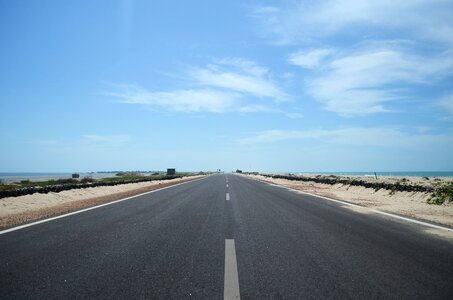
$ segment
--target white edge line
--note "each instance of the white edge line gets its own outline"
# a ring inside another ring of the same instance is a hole
[[[77,214],[95,209],[113,204],[124,201],[128,200],[148,194],[160,191],[166,189],[193,182],[207,178],[208,176],[197,179],[185,182],[179,183],[165,187],[150,191],[136,195],[121,199],[106,203],[90,207],[72,212],[41,220],[7,229],[0,231],[0,235],[8,233],[14,231],[29,227],[43,223],[62,218]]]
[[[226,193],[226,200],[229,201],[230,200],[230,196],[229,193]]]
[[[372,212],[383,215],[410,222],[429,227],[448,231],[453,233],[453,229],[446,227],[425,222],[406,217],[401,216],[394,214],[370,208],[347,202],[340,200],[330,198],[295,189],[285,186],[279,185],[272,183],[259,180],[262,182],[274,186],[286,189],[291,191],[308,195],[316,197],[335,202],[354,207],[359,208],[366,209]]]

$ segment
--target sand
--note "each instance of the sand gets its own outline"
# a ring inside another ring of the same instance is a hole
[[[255,179],[268,182],[306,192],[356,204],[366,207],[417,219],[448,226],[453,228],[453,203],[438,205],[428,204],[426,200],[430,197],[430,193],[412,192],[398,192],[392,193],[388,190],[382,189],[377,191],[369,188],[338,184],[332,185],[312,182],[294,181],[283,179],[275,179],[258,175],[244,175]],[[429,186],[434,184],[439,181],[428,180],[418,177],[406,177],[409,183],[417,183]],[[402,180],[402,177],[381,177],[377,180],[395,183]],[[355,176],[348,176],[359,179],[372,181],[376,181],[375,177]],[[453,179],[449,178],[442,178],[442,182],[452,181]]]
[[[200,178],[205,176],[195,176],[181,179],[136,183],[113,186],[97,187],[64,191],[58,193],[40,194],[35,194],[16,197],[11,197],[0,199],[0,228],[5,228],[32,221],[116,200],[174,184]],[[367,188],[338,184],[334,185],[322,184],[312,182],[292,181],[281,179],[274,179],[258,175],[243,175],[259,180],[265,181],[302,191],[349,202],[366,207],[426,221],[453,227],[453,204],[433,205],[425,203],[431,195],[427,193],[399,192],[391,193],[387,190],[383,189],[377,191]],[[406,177],[409,183],[414,182],[426,185],[434,185],[436,181],[415,177]],[[394,182],[403,179],[397,177],[379,177],[379,181]],[[374,178],[358,176],[354,178],[366,180],[375,180]],[[451,181],[451,178],[443,178],[442,181]]]
[[[80,209],[109,202],[164,187],[197,179],[205,176],[195,176],[166,180],[125,184],[113,186],[105,186],[76,189],[55,193],[41,194],[37,193],[29,195],[14,197],[9,197],[0,199],[0,228],[5,228],[10,227],[24,223],[74,211]]]

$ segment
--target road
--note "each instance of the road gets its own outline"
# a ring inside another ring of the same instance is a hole
[[[0,235],[0,299],[36,298],[41,299],[91,298],[116,299],[120,298],[177,299],[221,299],[232,298],[251,299],[329,299],[333,298],[400,299],[453,299],[453,244],[451,240],[426,233],[426,226],[372,213],[358,212],[339,203],[312,196],[300,194],[237,175],[221,174],[147,194],[128,200]]]

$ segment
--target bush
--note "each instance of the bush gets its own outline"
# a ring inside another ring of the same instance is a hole
[[[29,186],[0,186],[0,198],[21,196],[36,193],[41,193],[46,194],[50,192],[58,192],[66,190],[100,186],[112,186],[122,184],[140,182],[146,182],[156,180],[167,180],[180,177],[182,176],[162,176],[154,177],[144,176],[140,174],[136,174],[133,176],[103,178],[102,180],[93,180],[93,182],[88,182],[80,183],[74,179],[64,179],[52,180],[41,182],[31,182]]]
[[[91,177],[84,177],[79,181],[82,183],[90,183],[96,181]]]
[[[58,179],[56,180],[56,184],[67,184],[78,183],[78,180],[70,178],[66,179]]]
[[[438,185],[427,202],[430,204],[434,204],[439,205],[446,203],[453,202],[453,182],[450,182],[450,183]]]

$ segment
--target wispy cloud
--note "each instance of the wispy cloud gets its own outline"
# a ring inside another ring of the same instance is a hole
[[[269,144],[281,142],[289,140],[305,140],[308,142],[316,141],[317,146],[326,142],[329,147],[336,145],[375,147],[404,148],[415,148],[424,145],[431,145],[435,146],[444,145],[453,146],[453,136],[445,134],[430,134],[418,132],[414,133],[403,131],[398,128],[388,128],[384,127],[368,128],[362,128],[348,128],[328,130],[323,129],[305,130],[271,130],[260,132],[252,136],[243,138],[238,140],[239,143],[248,145],[255,144]]]
[[[217,66],[210,66],[207,68],[201,68],[193,69],[190,73],[192,78],[193,78],[202,85],[212,87],[230,90],[251,95],[257,97],[268,98],[278,102],[287,100],[289,96],[278,88],[275,83],[261,75],[260,76],[249,74],[243,74],[231,72],[219,69]]]
[[[289,130],[267,130],[252,136],[243,138],[238,140],[240,143],[247,144],[273,143],[285,140],[306,139],[325,136],[328,132],[321,130],[309,130],[305,131]]]
[[[138,104],[155,108],[162,108],[167,110],[191,113],[196,112],[204,112],[221,113],[233,111],[241,109],[240,100],[242,96],[238,93],[222,91],[213,89],[198,89],[172,90],[167,92],[159,91],[152,91],[133,85],[123,86],[122,90],[117,92],[105,92],[104,95],[116,98],[120,103],[133,104]]]
[[[333,53],[333,49],[314,49],[316,50],[305,51],[303,50],[293,53],[289,56],[287,61],[291,64],[305,68],[312,69],[319,66],[323,61],[326,58]]]
[[[210,64],[202,68],[192,68],[189,72],[189,77],[201,86],[231,91],[258,98],[266,98],[274,102],[282,102],[290,99],[289,95],[283,91],[271,77],[268,69],[263,67],[252,61],[243,58],[233,57],[226,57],[228,58],[217,59],[214,64]]]
[[[132,140],[131,136],[124,134],[101,134],[91,133],[77,136],[54,139],[36,139],[29,142],[34,146],[47,152],[70,153],[72,154],[89,153],[93,151],[100,151],[100,150],[109,152],[113,150],[123,149],[128,146],[130,146]]]
[[[267,33],[279,44],[300,43],[331,36],[340,31],[345,32],[352,36],[361,35],[360,26],[363,30],[380,29],[379,34],[385,34],[385,30],[392,31],[396,30],[403,31],[413,37],[449,44],[453,44],[453,27],[451,15],[453,4],[450,0],[418,0],[414,1],[394,0],[371,1],[367,0],[329,0],[327,1],[299,1],[295,6],[292,1],[289,6],[275,7],[269,6],[257,8],[252,15],[261,23]]]
[[[375,45],[373,48],[366,47],[356,52],[336,57],[322,65],[322,70],[306,82],[309,93],[317,100],[325,105],[326,109],[344,116],[364,115],[374,113],[391,111],[385,104],[391,101],[416,97],[400,87],[406,84],[434,84],[449,75],[453,74],[453,55],[448,53],[427,57],[411,54],[407,50],[396,47],[383,46],[379,47]]]
[[[445,110],[448,116],[447,118],[450,120],[453,120],[453,93],[442,98],[439,103],[441,107]]]
[[[254,76],[263,76],[267,74],[268,74],[269,70],[266,68],[257,64],[256,62],[242,58],[236,57],[225,57],[227,58],[218,59],[216,62],[217,64],[236,67],[240,69],[243,72],[250,74]]]
[[[278,111],[275,107],[278,103],[289,100],[290,96],[281,89],[271,78],[268,70],[254,62],[246,59],[230,57],[216,60],[214,64],[210,64],[204,67],[193,67],[188,69],[185,82],[181,88],[166,90],[151,90],[135,85],[114,85],[114,91],[104,91],[103,95],[115,98],[119,103],[138,104],[150,107],[154,109],[163,109],[173,111],[192,113],[197,112],[222,113],[231,112],[240,112],[245,113]]]
[[[288,55],[286,61],[290,64],[303,68],[304,86],[308,94],[323,105],[325,109],[347,117],[394,111],[394,103],[401,101],[421,100],[420,96],[410,93],[413,87],[432,86],[440,83],[453,75],[453,20],[451,16],[453,12],[453,2],[446,0],[418,0],[414,1],[394,0],[373,1],[363,0],[329,0],[327,1],[300,1],[278,6],[266,6],[256,9],[253,14],[265,32],[273,41],[281,46],[290,44],[299,46],[299,50]],[[443,105],[448,107],[448,101],[444,100]]]
[[[100,144],[110,144],[108,145],[117,144],[123,144],[131,140],[129,135],[108,135],[90,134],[86,134],[81,136],[82,140],[83,143]]]

